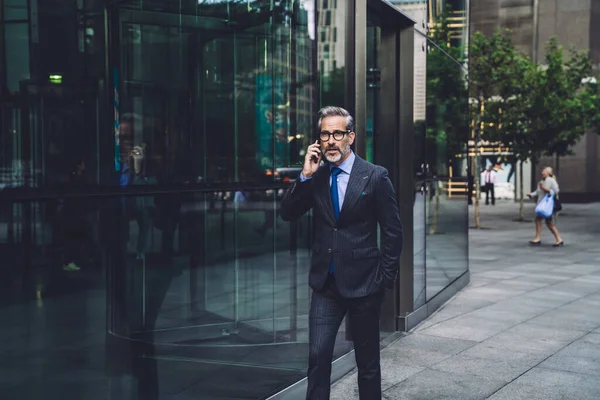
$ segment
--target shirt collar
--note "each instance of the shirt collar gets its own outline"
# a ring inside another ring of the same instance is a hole
[[[350,175],[354,162],[356,157],[353,151],[350,151],[350,155],[338,166],[343,172],[349,175]],[[334,166],[335,165],[331,164],[330,163],[330,171]]]

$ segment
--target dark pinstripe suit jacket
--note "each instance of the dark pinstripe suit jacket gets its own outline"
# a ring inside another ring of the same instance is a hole
[[[309,284],[315,291],[322,289],[327,279],[331,258],[334,258],[336,284],[342,296],[349,298],[362,297],[393,286],[398,270],[398,263],[402,248],[402,227],[395,193],[386,169],[363,160],[357,156],[353,165],[339,218],[335,219],[330,192],[330,169],[328,164],[321,167],[311,179],[304,182],[297,181],[289,188],[282,201],[281,208],[281,218],[286,221],[297,219],[309,210],[313,208],[314,237]],[[381,227],[381,251],[377,242],[377,224]]]

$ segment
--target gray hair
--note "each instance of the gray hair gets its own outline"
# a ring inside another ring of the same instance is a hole
[[[327,117],[340,116],[346,118],[346,129],[350,131],[354,131],[354,119],[349,112],[345,109],[341,107],[333,106],[327,106],[318,111],[318,116],[317,131],[320,131],[321,127],[322,120]]]

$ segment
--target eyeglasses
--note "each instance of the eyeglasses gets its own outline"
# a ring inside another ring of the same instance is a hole
[[[345,135],[351,132],[350,130],[343,131],[337,130],[338,131],[330,132],[332,133],[325,131],[320,132],[319,136],[320,140],[325,142],[329,140],[332,135],[336,141],[339,141],[343,139]]]

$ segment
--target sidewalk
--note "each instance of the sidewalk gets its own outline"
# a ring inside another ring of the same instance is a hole
[[[566,204],[557,224],[566,245],[561,248],[552,248],[553,238],[545,226],[540,247],[529,247],[527,243],[534,236],[534,224],[513,222],[518,212],[518,204],[503,202],[493,207],[482,206],[482,230],[470,230],[470,260],[471,284],[405,337],[398,340],[382,351],[382,381],[385,399],[433,399],[549,400],[558,399],[573,400],[600,399],[600,204],[576,205]],[[358,399],[356,374],[354,370],[333,386],[331,398],[339,400]],[[527,204],[528,217],[532,215],[532,206]]]

